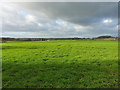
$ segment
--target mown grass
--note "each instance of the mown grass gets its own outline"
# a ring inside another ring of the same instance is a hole
[[[2,69],[3,77],[3,88],[117,88],[118,86],[118,42],[116,41],[88,40],[77,40],[79,41],[73,40],[71,41],[67,40],[63,41],[62,40],[58,41],[41,41],[21,42],[11,42],[3,43],[2,46],[2,61],[3,65]]]

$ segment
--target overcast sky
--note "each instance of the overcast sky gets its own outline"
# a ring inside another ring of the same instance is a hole
[[[118,3],[116,2],[102,2],[104,3],[98,2],[62,2],[55,2],[57,3],[51,2],[52,3],[48,2],[44,3],[40,2],[35,2],[29,3],[31,2],[21,3],[23,2],[19,3],[3,3],[2,6],[2,12],[0,12],[0,15],[2,15],[2,25],[3,27],[2,36],[7,37],[16,37],[25,38],[29,37],[40,38],[54,38],[54,37],[58,38],[75,37],[95,37],[103,35],[107,35],[116,36],[118,35]]]

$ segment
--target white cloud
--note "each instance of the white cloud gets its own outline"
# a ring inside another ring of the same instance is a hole
[[[107,23],[105,24],[109,23],[112,23],[112,20],[110,19],[106,19],[102,21],[104,22],[102,23]]]

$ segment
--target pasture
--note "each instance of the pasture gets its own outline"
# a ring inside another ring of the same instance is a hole
[[[3,88],[118,88],[118,43],[117,41],[113,41],[107,40],[109,41],[101,40],[57,40],[55,41],[32,41],[28,42],[20,41],[19,42],[15,41],[11,41],[4,43],[0,44],[2,45],[2,73],[3,75],[2,80]]]

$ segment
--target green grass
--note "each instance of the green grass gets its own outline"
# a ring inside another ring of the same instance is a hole
[[[118,42],[116,41],[88,40],[74,40],[70,41],[68,40],[62,41],[57,40],[59,41],[41,41],[21,42],[11,42],[3,43],[2,46],[2,53],[3,73],[3,83],[3,88],[117,88],[118,86]]]

